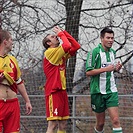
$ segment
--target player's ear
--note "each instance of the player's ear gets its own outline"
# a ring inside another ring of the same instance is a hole
[[[101,41],[102,43],[103,38],[104,37],[100,36]]]
[[[4,39],[3,42],[4,45],[7,45],[8,40]]]
[[[48,42],[47,40],[47,45],[51,46],[52,42],[49,40]]]

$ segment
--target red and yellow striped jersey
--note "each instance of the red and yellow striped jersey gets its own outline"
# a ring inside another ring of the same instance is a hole
[[[55,92],[61,90],[65,90],[66,88],[66,60],[75,54],[76,52],[80,47],[79,43],[68,33],[65,31],[61,32],[58,35],[61,39],[63,43],[63,44],[57,47],[53,48],[48,48],[45,52],[44,54],[43,67],[46,78],[45,89],[45,94],[46,96],[52,94],[50,93]]]
[[[6,55],[3,57],[0,56],[0,73],[2,72],[4,74],[5,78],[1,83],[4,84],[9,85],[12,90],[17,93],[17,88],[16,81],[20,78],[21,74],[20,69],[18,65],[18,63],[15,57],[10,55]]]

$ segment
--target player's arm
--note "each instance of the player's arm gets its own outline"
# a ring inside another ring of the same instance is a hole
[[[15,65],[17,71],[15,72],[14,72],[16,79],[15,81],[17,85],[17,88],[19,92],[23,98],[26,104],[26,114],[28,114],[28,115],[32,112],[32,108],[29,97],[28,96],[24,83],[22,79],[21,78],[21,72],[17,61],[16,58],[12,57],[14,61]]]
[[[102,68],[100,67],[102,66],[98,66],[97,62],[99,54],[98,56],[98,53],[95,51],[90,51],[92,52],[88,52],[88,54],[86,64],[86,76],[93,76],[106,72],[114,71],[115,68],[114,65],[110,65],[106,67]]]
[[[62,40],[62,44],[58,47],[53,49],[47,50],[46,49],[45,55],[46,59],[50,61],[49,62],[55,65],[58,65],[63,56],[64,56],[68,53],[71,48],[71,44],[70,43],[65,35],[62,30],[61,31],[59,27],[54,27],[54,31],[61,40]]]
[[[71,49],[71,45],[69,41],[63,32],[61,31],[60,33],[59,31],[58,38],[59,36],[62,41],[62,44],[61,45],[65,53],[69,53],[67,52]]]
[[[57,26],[56,25],[53,29],[53,30],[56,34],[62,41],[62,45],[61,45],[65,53],[66,53],[70,50],[71,46],[70,42],[69,41],[63,31]]]
[[[70,48],[69,53],[71,56],[75,55],[76,52],[79,48],[80,50],[80,45],[68,32],[64,30],[63,33],[64,33],[71,44],[71,50]]]
[[[0,70],[0,83],[3,81],[5,77],[4,76],[3,71]]]
[[[19,83],[21,84],[17,84],[17,87],[19,92],[22,96],[26,104],[26,114],[28,114],[28,115],[32,112],[32,108],[29,97],[28,96],[25,86],[23,82]]]
[[[87,71],[86,70],[86,75],[89,76],[93,76],[106,72],[110,72],[115,70],[113,69],[115,69],[113,65],[109,65],[109,66],[103,68],[95,69]]]

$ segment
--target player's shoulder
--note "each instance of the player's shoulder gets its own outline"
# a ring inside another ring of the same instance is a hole
[[[15,56],[9,54],[7,55],[11,60],[16,61],[16,60]]]
[[[100,53],[100,47],[98,46],[94,48],[90,51],[92,54],[96,54]]]
[[[60,46],[53,48],[48,48],[44,53],[45,56],[52,55],[56,53],[57,52],[59,52],[59,49],[63,48],[61,46],[60,44]]]
[[[94,48],[93,51],[98,52],[100,51],[100,47],[98,46]]]
[[[44,53],[44,55],[45,57],[51,55],[53,52],[52,53],[53,49],[54,48],[48,48]]]

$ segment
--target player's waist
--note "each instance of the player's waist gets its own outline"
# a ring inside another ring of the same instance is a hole
[[[45,92],[45,96],[49,96],[50,94],[55,93],[61,91],[59,92],[64,91],[67,89],[65,88],[60,88],[50,89],[52,90],[45,88],[44,87]]]
[[[12,99],[17,98],[17,94],[13,91],[11,90],[9,86],[1,84],[0,85],[0,100],[7,99]]]
[[[18,101],[18,98],[6,99],[2,98],[4,99],[0,99],[0,103],[6,102],[7,103],[11,102]]]

